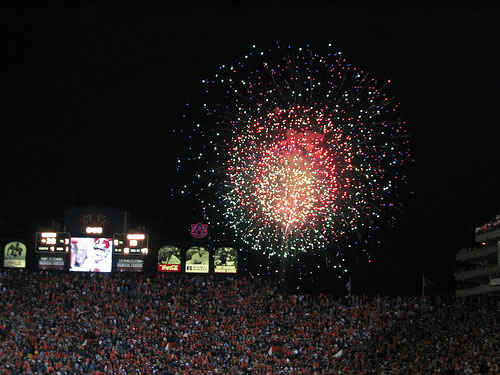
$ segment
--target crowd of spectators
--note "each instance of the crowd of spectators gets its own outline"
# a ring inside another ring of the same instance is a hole
[[[272,280],[240,277],[173,275],[149,276],[135,273],[99,274],[11,270],[1,270],[0,275],[0,366],[2,374],[90,374],[94,375],[169,374],[203,375],[208,374],[310,374],[402,374],[500,374],[499,328],[500,318],[500,299],[493,297],[456,298],[382,297],[337,298],[324,295],[282,295]]]
[[[497,229],[500,228],[500,214],[498,214],[491,220],[480,227],[476,229],[476,234],[479,234],[489,232]]]

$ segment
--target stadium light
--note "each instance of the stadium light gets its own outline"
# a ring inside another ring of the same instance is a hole
[[[145,239],[145,235],[143,234],[128,234],[127,237],[128,240],[143,240]]]
[[[102,234],[103,230],[103,228],[101,227],[86,227],[85,230],[87,234]]]
[[[43,232],[42,234],[41,232],[41,237],[44,238],[55,238],[57,237],[57,233],[53,232]]]

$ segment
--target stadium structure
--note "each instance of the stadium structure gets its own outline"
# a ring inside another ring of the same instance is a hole
[[[475,229],[475,246],[461,249],[456,255],[456,267],[455,278],[457,287],[456,290],[456,297],[462,297],[485,294],[500,293],[500,215],[497,215],[494,219]]]
[[[0,239],[0,248],[5,249],[0,255],[0,264],[5,268],[26,268],[31,269],[95,273],[100,272],[108,273],[115,272],[148,272],[191,274],[238,274],[238,250],[230,246],[215,246],[209,240],[209,225],[201,222],[186,224],[186,231],[183,236],[176,236],[180,243],[163,242],[165,239],[155,238],[151,241],[144,225],[130,229],[130,215],[128,211],[106,206],[81,206],[65,210],[64,226],[54,224],[49,227],[39,227],[34,239]]]

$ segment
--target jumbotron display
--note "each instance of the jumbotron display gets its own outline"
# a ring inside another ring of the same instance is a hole
[[[322,249],[340,239],[355,237],[375,228],[380,220],[393,221],[393,210],[399,209],[398,188],[406,180],[401,167],[409,159],[408,139],[398,104],[384,92],[389,81],[379,82],[364,71],[352,66],[340,52],[332,50],[323,56],[308,48],[278,47],[274,50],[263,51],[253,50],[238,64],[222,66],[215,76],[203,81],[206,86],[208,119],[204,128],[197,124],[196,133],[206,137],[212,150],[191,158],[206,162],[197,178],[204,186],[215,186],[215,191],[205,195],[202,202],[211,218],[225,218],[228,227],[254,249],[272,255],[287,256],[311,249]],[[220,197],[219,203],[209,200],[210,196]]]
[[[106,237],[71,237],[71,243],[70,266],[70,271],[97,272],[112,272],[112,238]]]

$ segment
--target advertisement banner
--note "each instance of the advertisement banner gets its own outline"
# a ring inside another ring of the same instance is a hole
[[[158,269],[157,267],[158,272],[180,272],[181,268],[181,255],[180,248],[173,246],[166,245],[159,249],[158,254]]]
[[[221,247],[216,250],[214,256],[214,273],[237,273],[238,263],[238,256],[237,252],[234,248],[228,247]]]
[[[126,271],[135,272],[142,272],[144,267],[144,259],[138,258],[130,258],[126,257],[128,258],[118,258],[117,261],[116,266],[116,270],[122,272]]]
[[[209,273],[209,254],[208,250],[203,247],[190,247],[186,252],[186,256],[185,273]]]
[[[41,255],[39,258],[38,264],[38,268],[41,269],[64,270],[65,268],[65,264],[64,257],[60,256],[47,256]]]
[[[25,244],[21,242],[17,241],[13,241],[6,244],[4,248],[4,267],[15,268],[26,268],[26,260],[27,248]]]

